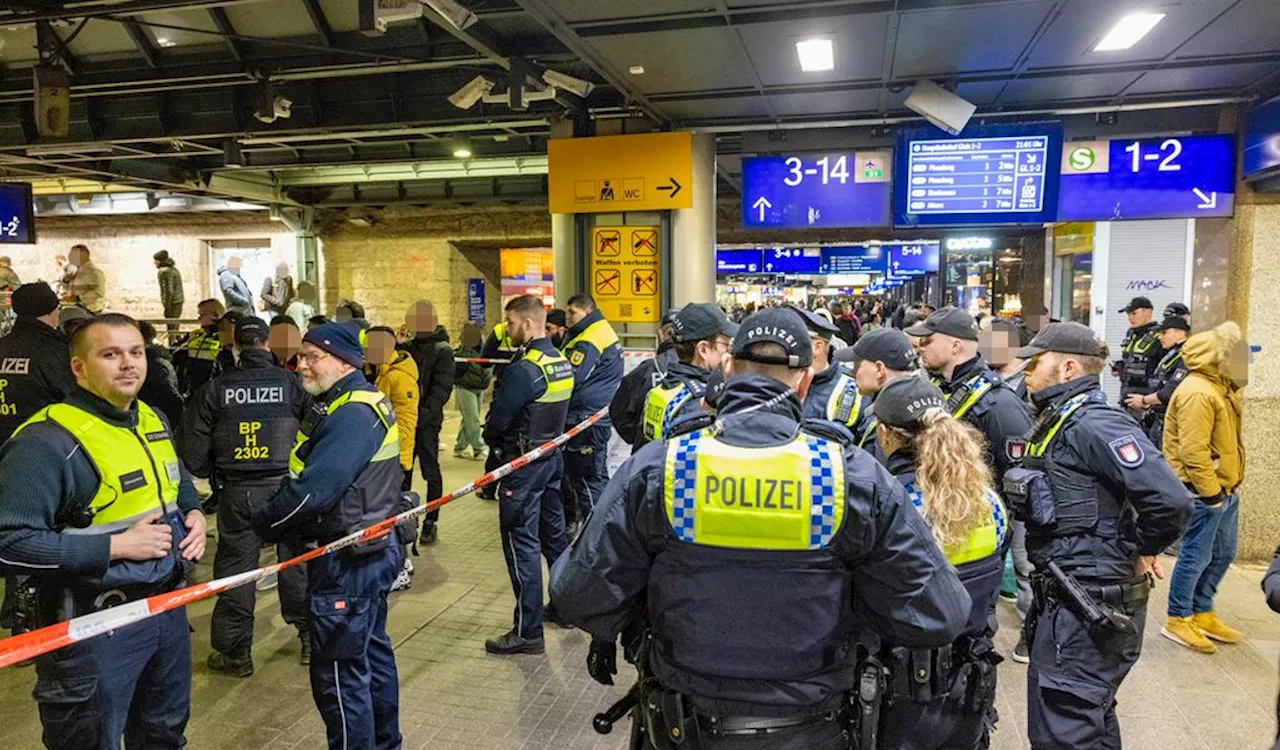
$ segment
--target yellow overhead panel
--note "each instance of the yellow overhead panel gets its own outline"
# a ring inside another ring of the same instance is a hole
[[[120,185],[81,179],[63,178],[42,178],[29,181],[32,186],[34,195],[94,194],[112,192],[140,192],[140,188],[136,186]]]
[[[692,132],[675,132],[586,138],[553,139],[548,142],[549,174],[549,204],[551,213],[578,213],[644,211],[692,208]]]

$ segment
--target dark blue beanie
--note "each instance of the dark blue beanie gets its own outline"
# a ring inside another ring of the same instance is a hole
[[[326,323],[307,332],[303,338],[303,343],[309,343],[358,368],[362,368],[364,357],[360,341],[360,327],[351,323]]]

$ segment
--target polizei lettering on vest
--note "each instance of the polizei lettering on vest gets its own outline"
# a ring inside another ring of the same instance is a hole
[[[727,507],[775,509],[782,510],[799,510],[804,484],[801,480],[782,480],[765,477],[707,475],[705,479],[702,496],[704,504],[717,504]]]
[[[284,403],[284,390],[282,386],[272,386],[268,387],[244,387],[224,388],[224,407],[233,404],[241,405],[274,404]]]

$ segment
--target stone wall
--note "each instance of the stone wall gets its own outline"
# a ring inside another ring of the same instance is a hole
[[[152,254],[166,248],[183,276],[185,295],[184,317],[194,317],[199,300],[213,295],[216,285],[209,263],[208,242],[216,240],[267,240],[281,262],[294,263],[295,243],[293,235],[280,224],[253,215],[229,214],[206,216],[163,215],[151,216],[96,216],[37,219],[37,244],[0,247],[0,254],[11,257],[14,269],[24,282],[39,280],[56,281],[71,245],[84,244],[90,249],[93,262],[105,273],[107,309],[141,317],[163,317]]]
[[[404,322],[404,313],[415,300],[424,299],[434,302],[440,322],[456,340],[467,315],[467,278],[485,279],[487,328],[501,320],[499,250],[504,247],[533,247],[550,245],[550,218],[544,207],[491,207],[437,211],[388,210],[373,215],[373,225],[365,228],[342,221],[321,228],[321,290],[327,311],[341,298],[353,299],[363,305],[371,323],[398,326]]]

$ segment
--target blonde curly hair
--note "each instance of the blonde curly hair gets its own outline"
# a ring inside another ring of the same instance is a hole
[[[904,445],[914,446],[916,454],[916,483],[922,495],[923,513],[938,544],[945,551],[963,544],[972,532],[990,519],[991,511],[986,496],[993,488],[992,474],[985,458],[986,441],[980,432],[940,408],[931,408],[922,414],[915,429],[909,430],[880,425],[881,444],[887,455]]]

